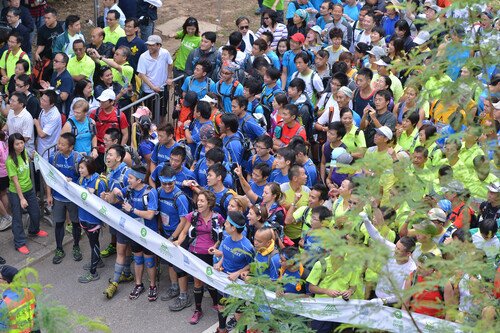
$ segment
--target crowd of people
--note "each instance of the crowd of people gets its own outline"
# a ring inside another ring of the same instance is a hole
[[[15,247],[21,254],[30,254],[21,215],[29,213],[28,236],[47,237],[47,232],[40,229],[41,212],[36,194],[45,187],[39,176],[29,171],[35,151],[71,180],[107,202],[235,280],[253,281],[262,276],[276,282],[276,294],[281,297],[322,297],[360,299],[466,324],[498,319],[500,241],[498,233],[500,222],[500,78],[498,56],[500,22],[498,3],[485,3],[467,7],[451,1],[307,1],[259,0],[259,29],[253,34],[249,17],[236,18],[236,28],[222,44],[215,31],[201,31],[196,17],[186,19],[181,29],[168,37],[181,40],[175,55],[162,46],[164,39],[153,32],[158,1],[103,0],[104,15],[86,43],[79,15],[68,15],[62,25],[55,10],[42,1],[11,0],[2,13],[11,29],[0,30],[3,130],[0,136],[0,231],[12,226]],[[103,294],[111,299],[125,282],[135,282],[128,297],[135,300],[146,291],[149,302],[158,300],[157,278],[159,261],[154,253],[111,227],[101,235],[105,222],[46,186],[45,204],[51,209],[56,241],[53,264],[63,262],[65,228],[72,232],[74,261],[89,259],[78,281],[87,284],[100,278],[98,270],[104,266],[102,259],[116,254],[114,272]],[[228,322],[223,310],[225,295],[195,278],[192,297],[188,287],[189,274],[169,263],[169,286],[162,298],[174,312],[196,305],[189,322],[195,326],[203,316],[203,292],[208,291],[219,319],[217,333],[232,329],[242,314],[237,312]],[[139,96],[163,93],[165,85],[173,86],[179,99],[171,120],[154,118],[148,106],[126,107]],[[381,243],[391,253],[383,263],[352,265],[352,251],[334,251],[325,242],[324,234],[340,235],[345,247],[379,249]],[[464,271],[441,272],[439,261],[456,260],[456,247],[462,247],[461,258],[478,260],[486,267],[480,275]],[[330,332],[339,324],[312,319],[311,328],[317,332]],[[82,254],[80,243],[84,231],[92,252]],[[400,296],[417,285],[424,286],[410,297]],[[437,282],[444,273],[451,276],[445,283]],[[110,237],[109,245],[101,248],[100,240]],[[36,30],[37,39],[33,51],[31,36]],[[149,287],[143,284],[144,269],[149,279]]]

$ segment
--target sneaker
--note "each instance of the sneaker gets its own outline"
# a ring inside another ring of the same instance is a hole
[[[28,235],[32,237],[48,237],[48,233],[47,232],[43,230],[40,230],[36,233],[29,233]]]
[[[142,294],[145,290],[144,286],[142,283],[139,285],[135,285],[132,291],[129,295],[129,299],[131,299],[133,300],[138,298],[140,294]]]
[[[170,287],[167,291],[165,295],[161,297],[162,302],[163,301],[167,301],[177,297],[180,295],[180,289],[178,288],[174,288]]]
[[[217,333],[226,333],[229,331],[226,329],[221,329],[217,327],[216,331],[214,332]]]
[[[203,312],[201,311],[195,310],[195,311],[189,322],[192,325],[196,325],[200,320],[203,316]]]
[[[101,268],[105,267],[104,261],[100,260],[97,265],[97,268]],[[88,264],[83,265],[83,269],[87,271],[89,271],[91,266],[91,263],[86,263]]]
[[[89,272],[86,272],[86,273],[79,277],[78,280],[79,283],[87,283],[98,280],[100,277],[98,273],[93,274]]]
[[[188,297],[184,299],[179,297],[175,298],[174,302],[169,307],[170,311],[176,312],[184,309],[191,306],[192,304],[192,300]]]
[[[157,286],[152,287],[150,286],[149,288],[148,301],[152,302],[157,300],[158,296],[158,293]]]
[[[0,255],[0,265],[2,265],[6,264],[6,260],[2,257]]]
[[[116,247],[112,244],[111,243],[107,246],[108,247],[100,252],[102,258],[105,258],[110,256],[116,253]]]
[[[131,274],[127,276],[126,276],[124,272],[122,272],[119,279],[118,283],[123,283],[130,282],[134,281],[134,276],[135,275]]]
[[[72,233],[73,228],[72,223],[70,223],[66,225],[65,229],[69,234],[73,234]]]
[[[106,296],[107,299],[111,299],[114,295],[116,292],[118,288],[118,283],[114,282],[110,282],[108,286],[104,292],[103,292]]]
[[[63,250],[57,249],[56,248],[55,254],[52,261],[54,265],[55,264],[60,264],[65,256],[65,252]]]
[[[227,322],[226,327],[228,331],[230,331],[232,330],[236,327],[237,323],[237,319],[236,321],[235,317],[233,317]]]
[[[7,229],[12,226],[12,221],[7,218],[7,216],[4,216],[0,218],[0,231],[3,231]]]
[[[25,255],[31,254],[30,253],[30,251],[26,245],[24,245],[16,249],[19,252]]]
[[[73,251],[72,249],[73,257],[74,261],[81,261],[83,257],[79,246],[73,246]]]

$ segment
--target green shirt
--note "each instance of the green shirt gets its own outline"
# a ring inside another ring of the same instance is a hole
[[[113,76],[113,81],[118,83],[123,87],[131,83],[134,74],[134,70],[133,69],[127,61],[125,64],[121,65],[121,69],[122,69],[121,73],[117,70],[115,68],[111,68],[111,69]]]
[[[302,226],[298,223],[292,223],[294,224],[285,225],[284,232],[286,236],[290,237],[292,240],[300,238],[302,233]],[[281,185],[281,189],[285,196],[285,202],[291,205],[295,199],[295,191],[290,187],[289,183],[285,183]],[[302,186],[301,192],[302,196],[298,202],[297,207],[307,206],[308,202],[310,189],[306,186]]]
[[[89,56],[85,54],[81,60],[78,60],[76,56],[72,56],[69,60],[67,65],[67,69],[69,73],[73,76],[84,75],[86,79],[92,80],[94,74],[95,68],[95,63]]]
[[[115,45],[120,37],[124,37],[125,35],[125,33],[123,29],[119,26],[113,31],[111,31],[109,26],[108,26],[103,29],[105,34],[105,37],[103,41],[105,44],[105,42],[109,42]]]
[[[366,143],[365,139],[364,132],[361,130],[358,131],[358,126],[357,128],[354,124],[350,130],[342,139],[342,143],[343,143],[347,146],[347,150],[351,153],[356,152],[357,149],[366,147]]]
[[[306,206],[301,206],[294,211],[293,216],[296,222],[301,222],[302,226],[303,235],[310,229],[312,213],[312,209],[309,209],[306,216],[302,216],[305,215],[307,207],[308,208],[310,207]],[[302,218],[304,218],[304,220],[302,223]]]
[[[471,176],[471,177],[467,179],[468,183],[464,184],[471,192],[473,198],[482,199],[478,201],[484,201],[487,199],[488,191],[487,186],[499,180],[497,177],[491,173],[486,177],[486,179],[482,181],[475,175],[475,177]]]
[[[262,5],[267,8],[272,8],[275,2],[275,0],[263,0],[263,1]],[[279,0],[278,4],[277,4],[275,9],[278,10],[283,10],[284,8],[284,0]]]
[[[20,56],[24,51],[20,49],[17,54],[12,53],[14,52],[5,51],[0,59],[0,68],[3,68],[6,72],[8,78],[15,74],[15,69],[16,63],[20,60]],[[30,60],[27,54],[25,52],[22,58],[22,59],[27,60],[30,65],[30,67],[26,74],[30,75],[31,71],[31,65]],[[7,58],[7,54],[9,54],[8,56]]]
[[[25,152],[26,163],[20,155],[17,156],[18,162],[18,166],[16,166],[12,158],[9,156],[6,161],[6,167],[9,179],[11,180],[9,186],[9,191],[13,193],[17,193],[17,191],[14,183],[11,179],[13,176],[17,176],[22,192],[24,193],[32,189],[32,182],[30,177],[29,158]]]
[[[416,128],[415,127],[412,133],[408,135],[406,131],[403,131],[400,136],[397,142],[400,147],[405,151],[412,153],[416,147],[420,145],[418,129]]]
[[[477,144],[473,144],[470,148],[466,148],[465,145],[460,149],[458,156],[461,162],[463,162],[468,169],[473,171],[474,169],[473,160],[476,156],[483,155],[484,155],[484,153],[480,146]]]
[[[201,36],[192,35],[187,35],[187,34],[183,36],[183,31],[179,31],[175,37],[181,39],[181,43],[176,53],[174,64],[175,68],[184,71],[186,65],[186,61],[191,51],[195,49],[200,46],[201,40]]]

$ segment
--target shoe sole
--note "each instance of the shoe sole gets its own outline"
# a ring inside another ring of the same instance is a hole
[[[73,256],[73,260],[78,262],[82,260],[83,258],[83,256],[77,257]]]
[[[169,307],[169,310],[173,312],[177,312],[182,311],[182,310],[187,308],[191,306],[192,304],[192,302],[189,303],[185,305],[185,306],[181,308],[177,308],[173,309]]]
[[[78,282],[81,283],[90,283],[90,282],[99,280],[100,277],[98,276],[94,278],[93,278],[90,280],[82,280],[78,279]]]

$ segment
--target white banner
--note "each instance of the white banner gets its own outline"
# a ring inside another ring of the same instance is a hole
[[[49,186],[79,206],[98,217],[106,223],[169,262],[202,281],[225,293],[248,300],[253,300],[255,286],[245,285],[242,281],[231,282],[225,273],[219,272],[181,247],[177,247],[160,235],[129,216],[73,182],[68,182],[60,172],[39,155],[35,153],[35,165],[40,171]],[[361,300],[353,300],[345,301],[341,299],[319,298],[309,298],[291,301],[280,298],[276,299],[275,294],[269,291],[264,291],[272,308],[286,311],[312,319],[360,325],[370,328],[396,332],[416,332],[415,324],[407,312],[399,309],[371,304],[367,301]],[[460,332],[460,326],[454,323],[419,314],[411,314],[422,332]],[[227,288],[235,283],[241,284],[243,288]]]

